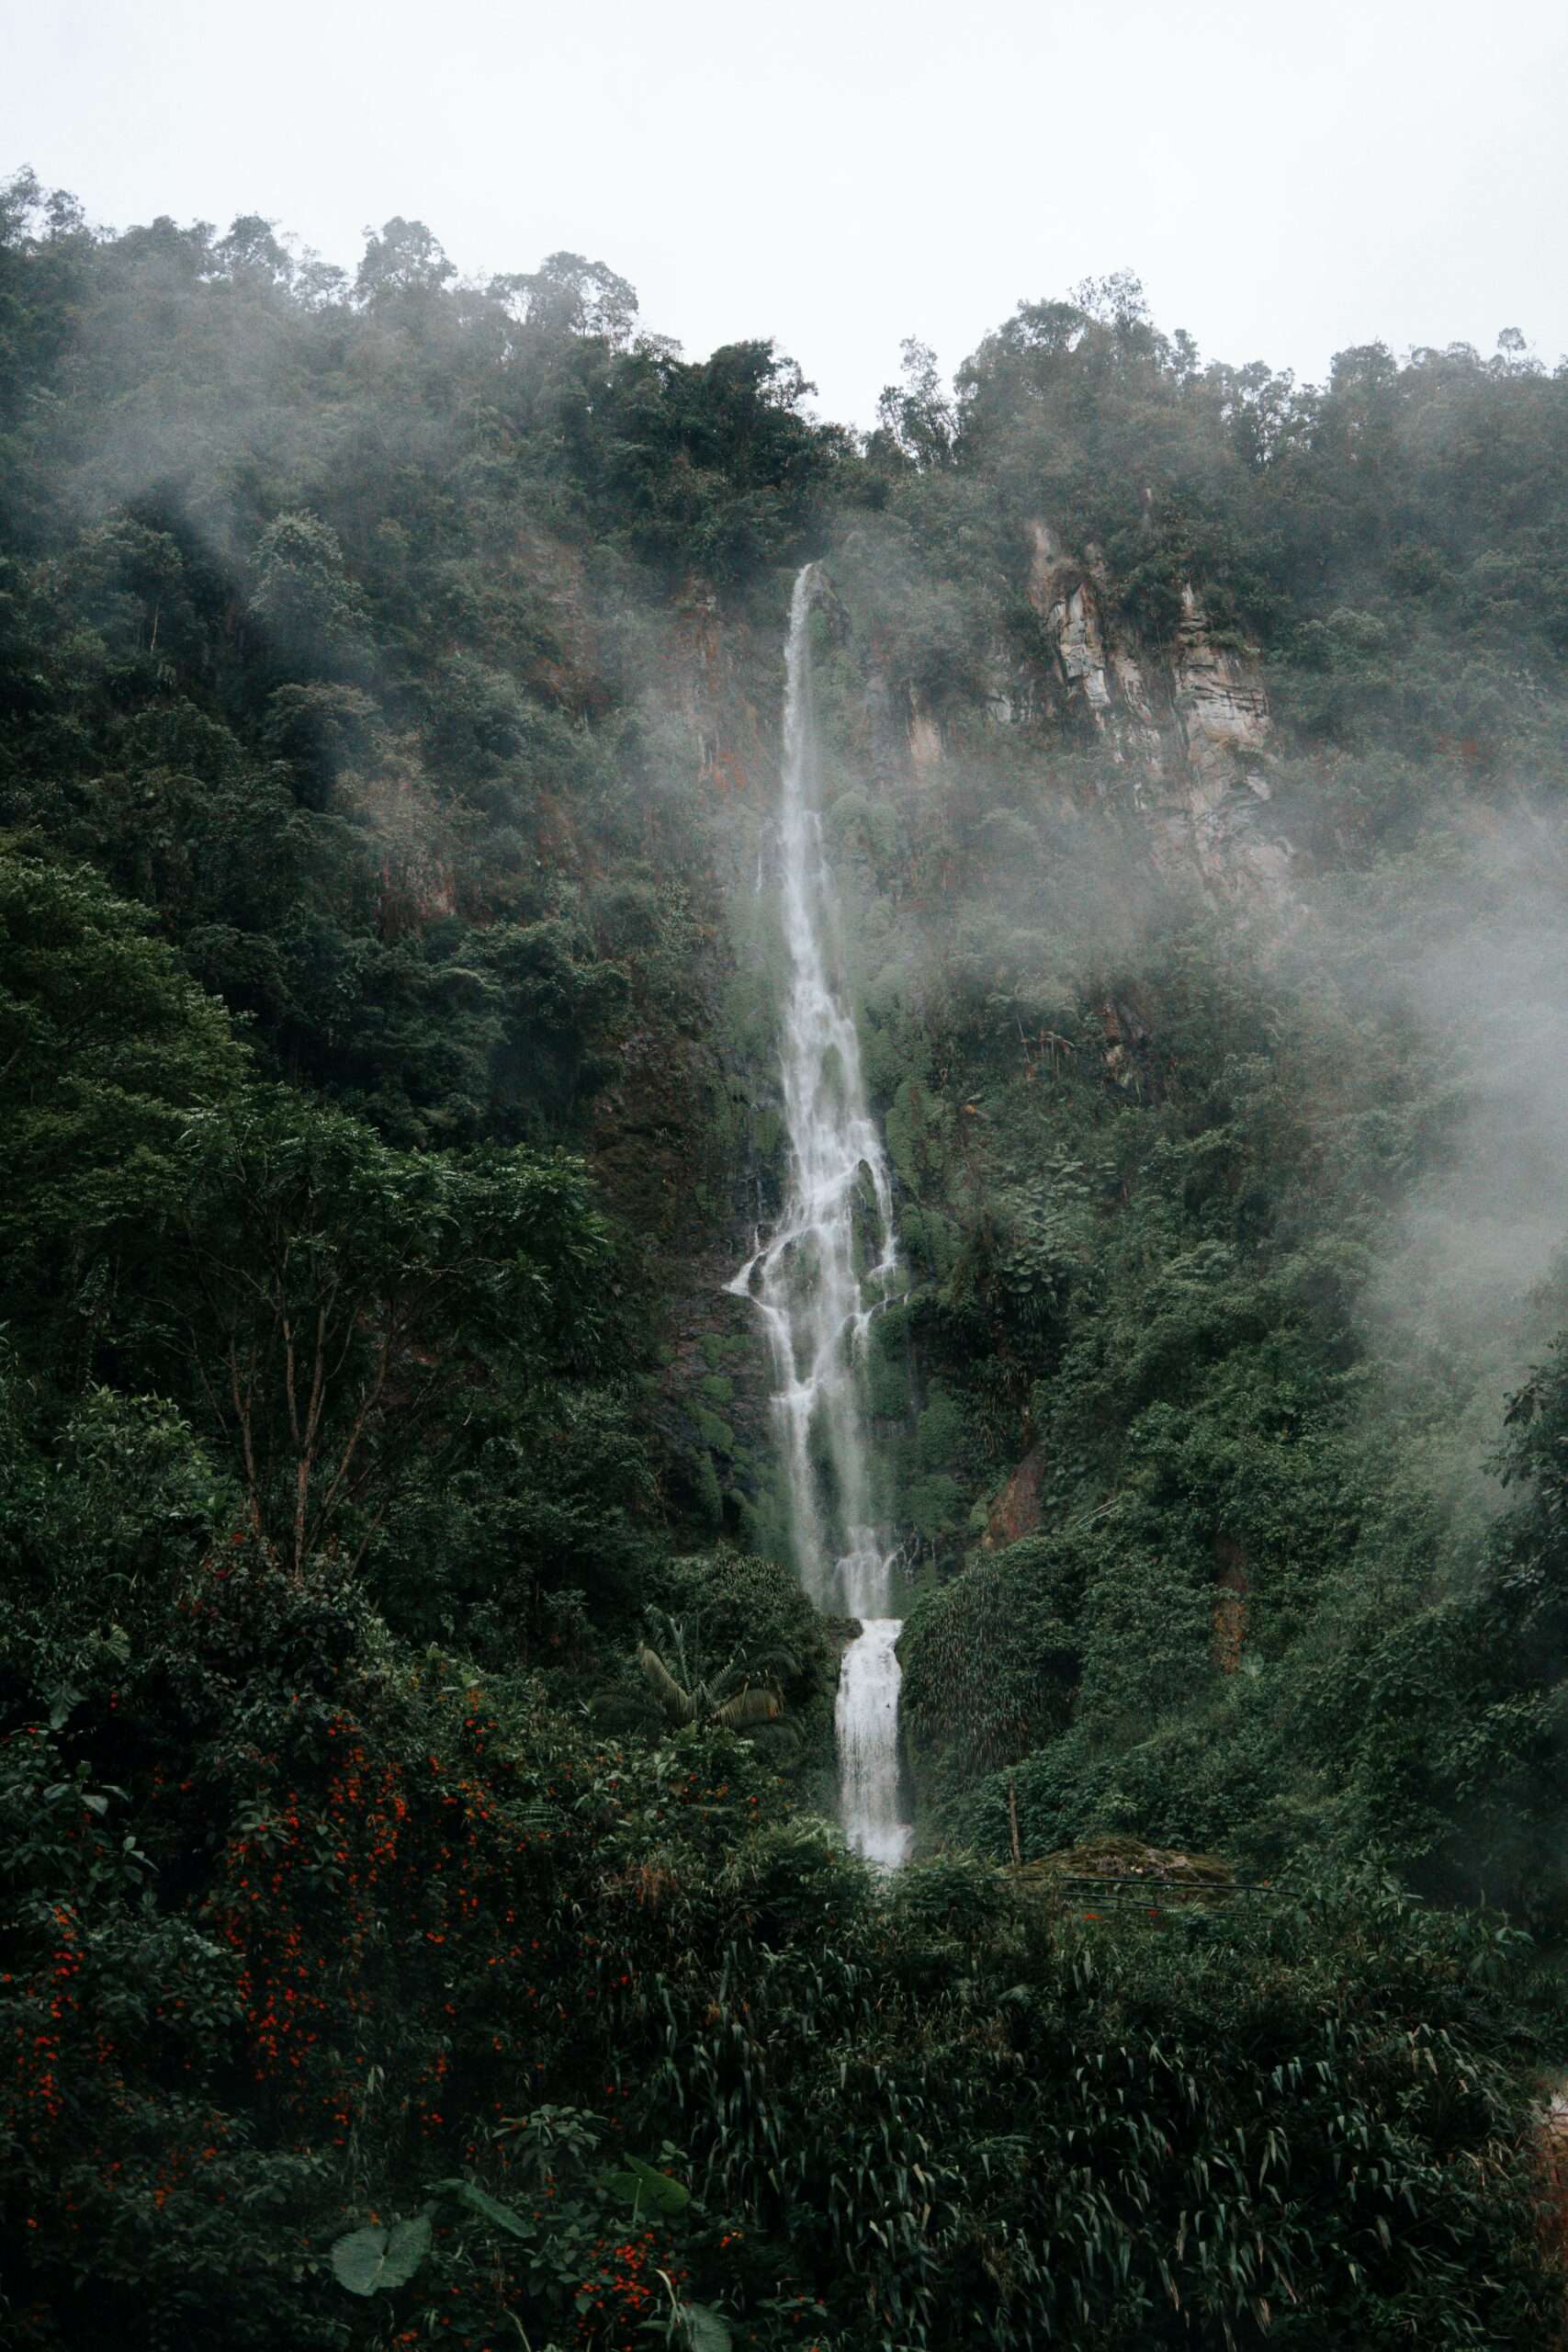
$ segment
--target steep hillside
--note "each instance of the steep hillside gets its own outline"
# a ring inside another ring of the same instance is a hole
[[[1153,327],[1130,280],[1021,308],[946,389],[917,344],[870,436],[819,423],[795,363],[753,341],[694,362],[639,325],[633,288],[581,255],[468,284],[419,221],[386,223],[351,283],[253,220],[100,233],[23,175],[0,208],[0,2175],[6,2340],[39,2347],[502,2346],[908,2352],[949,2346],[1540,2345],[1561,2330],[1562,2277],[1540,2210],[1541,2105],[1562,2064],[1564,1577],[1562,1301],[1568,387],[1521,350],[1345,354],[1325,388],[1215,364]],[[799,1590],[758,1315],[726,1286],[784,1200],[778,721],[791,581],[807,561],[821,839],[870,1102],[886,1146],[903,1284],[869,1327],[877,1515],[897,1537],[915,1861],[884,1880],[846,1852],[831,1811],[833,1691],[845,1640]],[[1171,1903],[1081,1902],[1061,1854],[1156,1850],[1186,1860]]]

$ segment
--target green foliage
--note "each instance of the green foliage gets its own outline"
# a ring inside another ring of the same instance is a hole
[[[684,2185],[637,2156],[628,2155],[621,2168],[606,2177],[605,2186],[636,2213],[643,2211],[668,2218],[683,2211],[690,2202],[690,2193]]]
[[[296,1566],[357,1519],[362,1555],[396,1483],[396,1462],[452,1419],[452,1384],[501,1356],[514,1379],[543,1359],[558,1363],[564,1335],[580,1362],[592,1360],[595,1286],[608,1258],[608,1239],[579,1167],[515,1151],[461,1162],[441,1155],[396,1153],[356,1122],[279,1094],[192,1125],[175,1261],[166,1277],[165,1311],[179,1350],[203,1369],[202,1399],[232,1452],[255,1533],[287,1551]],[[364,1497],[372,1489],[382,1500],[363,1519]]]
[[[136,1257],[146,1225],[162,1217],[178,1186],[182,1140],[193,1114],[236,1098],[246,1062],[221,1008],[194,986],[138,912],[115,899],[94,876],[0,846],[0,1114],[6,1126],[7,1181],[0,1208],[0,1238],[9,1275],[8,1312],[29,1317],[69,1284],[112,1286],[121,1260]]]
[[[192,971],[247,1018],[270,1074],[324,1087],[406,1144],[577,1140],[614,1065],[604,1048],[635,1026],[686,1062],[691,888],[659,888],[628,933],[626,891],[652,871],[705,888],[703,813],[648,779],[632,710],[666,656],[632,618],[639,589],[624,548],[741,585],[796,541],[841,442],[800,416],[800,375],[762,345],[737,346],[695,368],[629,333],[636,294],[604,265],[558,253],[536,272],[463,289],[428,227],[398,218],[372,237],[355,288],[318,265],[295,266],[264,222],[238,221],[226,239],[163,223],[118,237],[59,227],[41,191],[24,176],[6,209],[0,261],[11,328],[3,463],[9,532],[0,557],[0,820],[99,867],[121,893],[151,906]],[[604,915],[599,936],[582,920],[589,878]]]
[[[409,2283],[431,2248],[432,2224],[427,2216],[394,2223],[389,2230],[378,2226],[363,2227],[335,2241],[331,2249],[332,2270],[339,2284],[356,2296],[368,2297],[378,2290],[394,2291]]]
[[[1379,1268],[1400,1260],[1411,1185],[1438,1152],[1465,1149],[1453,1051],[1412,1023],[1389,970],[1420,952],[1403,927],[1416,905],[1465,933],[1482,889],[1461,850],[1452,864],[1366,884],[1312,929],[1259,952],[1210,915],[1171,904],[1121,979],[1055,1013],[1049,1035],[952,982],[939,919],[929,956],[889,1002],[881,1054],[899,1080],[889,1118],[913,1281],[892,1332],[915,1371],[919,1419],[889,1420],[902,1527],[924,1589],[903,1644],[906,1724],[929,1837],[960,1836],[1004,1856],[1017,1826],[1029,1854],[1106,1827],[1228,1850],[1270,1869],[1307,1841],[1351,1853],[1373,1839],[1427,1886],[1529,1902],[1546,1783],[1517,1749],[1489,1805],[1471,1759],[1517,1737],[1540,1703],[1517,1657],[1494,1714],[1453,1655],[1487,1506],[1480,1460],[1528,1307],[1434,1343],[1429,1373],[1378,1359],[1436,1310],[1405,1251],[1404,1295],[1370,1308]],[[1025,1547],[965,1559],[965,1545],[1042,1528]],[[1386,946],[1368,969],[1372,908]],[[941,1259],[923,1248],[934,1229],[954,1237]]]
[[[1082,1671],[1082,1634],[1075,1629],[1083,1564],[1065,1541],[1036,1537],[982,1560],[953,1583],[917,1602],[900,1643],[903,1717],[911,1747],[932,1798],[948,1787],[965,1788],[979,1775],[1028,1755],[1067,1726]]]
[[[821,1622],[789,1569],[773,1559],[725,1549],[675,1562],[669,1572],[669,1589],[688,1622],[712,1654],[728,1653],[743,1645],[788,1660],[784,1688],[803,1695],[822,1678],[823,1635]]]
[[[1561,1936],[1567,1388],[1555,1358],[1519,1391],[1493,1495],[1478,1464],[1527,1326],[1509,1306],[1454,1345],[1432,1288],[1373,1311],[1417,1179],[1461,1149],[1472,1069],[1419,1001],[1423,930],[1472,956],[1489,831],[1513,770],[1562,786],[1563,387],[1517,350],[1342,354],[1326,387],[1201,362],[1123,277],[1019,310],[945,390],[918,342],[867,445],[809,417],[802,371],[761,340],[691,363],[637,327],[634,289],[581,254],[468,285],[423,221],[386,221],[353,278],[293,256],[265,220],[101,234],[24,175],[0,197],[0,2190],[9,2330],[27,2345],[461,2346],[932,2347],[1550,2342],[1562,2299],[1533,2204],[1537,2069],[1561,2051],[1561,1999],[1479,1891]],[[816,635],[846,950],[896,1178],[908,1286],[870,1338],[878,1443],[912,1585],[903,1690],[926,1853],[887,1884],[797,1799],[831,1804],[832,1640],[778,1560],[706,1544],[774,1541],[757,1363],[712,1297],[778,1174],[768,961],[729,972],[762,837],[784,566],[826,554]],[[1156,666],[1200,586],[1216,648],[1257,639],[1280,727],[1277,792],[1303,849],[1301,920],[1239,922],[1156,863],[1134,766],[1062,709],[1038,594],[1042,523]],[[1004,1868],[1100,1828],[1222,1849],[1272,1886],[1213,1912],[1065,1917]]]
[[[832,1843],[787,1823],[745,1826],[766,1790],[733,1743],[652,1754],[595,1748],[577,1728],[443,1660],[429,1676],[363,1674],[364,1616],[337,1665],[295,1651],[296,1711],[319,1689],[321,1713],[288,1728],[288,1781],[201,1777],[179,1797],[228,1834],[206,1911],[242,1933],[251,1986],[243,2036],[264,2070],[268,2132],[286,2133],[318,2077],[350,2107],[374,2204],[435,2193],[431,2251],[406,2283],[364,2272],[414,2318],[459,2300],[482,2329],[508,2300],[541,2333],[582,2306],[637,2315],[643,2226],[655,2231],[659,2267],[685,2271],[765,2343],[790,2340],[770,2302],[822,2296],[821,2326],[867,2345],[864,2293],[890,2299],[909,2342],[942,2341],[971,2307],[1005,2344],[1069,2322],[1087,2343],[1157,2341],[1173,2285],[1208,2330],[1261,2341],[1261,2301],[1298,2297],[1304,2324],[1355,2328],[1388,2302],[1452,2343],[1504,2338],[1541,2311],[1508,2095],[1486,2041],[1498,2033],[1478,1939],[1366,1884],[1156,1941],[1055,1931],[1002,1877],[971,1861],[915,1867],[884,1906]],[[419,1935],[375,1963],[399,1972],[376,2002],[375,2066],[416,2102],[408,2118],[368,2081],[335,2087],[347,2051],[274,2022],[262,1970],[379,1905],[403,1903],[417,1883]],[[187,1686],[222,1754],[236,1698],[265,1706],[276,1643],[296,1641],[265,1579],[252,1595],[232,1571],[192,1634],[239,1687]],[[267,2286],[242,2331],[290,2309],[292,2341],[333,2340],[313,2277],[343,2277],[330,2179],[303,2204],[304,2278]],[[168,1683],[139,1675],[117,1684],[121,1738],[132,1724],[162,1852],[180,1824],[152,1793]],[[1378,2185],[1353,2197],[1336,2188],[1335,2148],[1371,2151]],[[329,1810],[345,1778],[387,1792],[362,1829]],[[1490,2199],[1466,2199],[1450,2155],[1474,2145],[1495,2171]],[[350,1858],[338,1883],[309,1826],[321,1803]],[[984,2285],[984,2247],[1081,2248],[1015,2261]],[[95,2310],[118,2311],[101,2235],[89,2255]],[[261,1908],[234,1905],[250,1854],[266,1857]],[[663,2136],[687,2151],[676,2180],[637,2151]],[[394,2249],[379,2222],[347,2233],[378,2259]],[[532,1929],[517,1962],[505,1915],[524,1900]],[[220,2178],[260,2170],[263,2147],[240,2143]],[[53,2221],[29,2262],[73,2259]],[[175,2280],[152,2259],[142,2290],[157,2309]],[[479,2175],[439,2173],[444,2153],[474,2148]],[[551,2007],[539,2002],[536,1944],[551,1951]],[[605,2230],[600,2198],[643,2211]],[[1039,2152],[1030,2168],[1000,2160],[1022,2141]],[[1424,2065],[1410,2071],[1412,2017]],[[604,2168],[605,2135],[626,2154]]]
[[[660,1707],[672,1725],[718,1724],[739,1733],[776,1722],[785,1708],[782,1691],[770,1678],[800,1671],[797,1663],[783,1652],[758,1653],[753,1647],[733,1654],[719,1667],[706,1665],[694,1628],[659,1611],[649,1611],[649,1627],[662,1646],[658,1650],[646,1641],[638,1647],[637,1663]]]
[[[782,2347],[803,2312],[826,2338],[871,2352],[892,2309],[908,2344],[946,2343],[979,2312],[994,2341],[1025,2345],[1055,2329],[1107,2348],[1203,2335],[1262,2343],[1266,2322],[1335,2341],[1419,2326],[1431,2342],[1482,2345],[1547,2331],[1557,2293],[1534,2238],[1524,2102],[1504,2062],[1517,2030],[1517,1939],[1479,1922],[1412,1908],[1374,1876],[1282,1889],[1266,1905],[1149,1926],[1053,1919],[1037,1897],[972,1858],[914,1865],[884,1894],[822,1827],[794,1818],[768,1770],[723,1732],[608,1747],[528,1686],[397,1653],[352,1589],[323,1577],[299,1587],[246,1543],[197,1557],[175,1592],[142,1588],[129,1656],[92,1668],[60,1733],[24,1724],[4,1747],[9,2033],[21,2027],[31,2055],[5,2108],[13,2301],[39,2342],[91,2319],[130,2346],[220,2324],[234,2344],[367,2342],[354,2315],[387,2299],[401,2328],[446,2315],[480,2339],[512,2309],[538,2341],[590,2312],[601,2342],[621,2345],[666,2306],[656,2273],[674,2280],[679,2307]],[[348,1949],[357,2007],[345,2012],[328,1976]],[[291,2152],[318,2112],[329,2120],[308,2164]],[[244,2262],[261,2226],[288,2259]],[[117,1777],[80,1778],[72,1760],[97,1754]]]
[[[330,670],[349,657],[365,618],[363,606],[344,571],[343,551],[335,533],[310,514],[281,514],[261,536],[254,557],[256,582],[249,608],[265,636],[270,658],[287,672],[310,674],[321,667]]]
[[[651,343],[636,347],[606,378],[594,420],[604,441],[588,460],[602,509],[633,550],[677,578],[694,569],[710,579],[732,581],[799,548],[816,501],[843,445],[839,435],[808,424],[799,412],[811,390],[797,366],[768,341],[723,345],[703,363],[688,363]]]

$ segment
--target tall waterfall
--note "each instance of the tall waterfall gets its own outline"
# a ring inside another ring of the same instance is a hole
[[[783,1015],[782,1090],[790,1156],[781,1222],[727,1287],[752,1300],[763,1317],[775,1370],[774,1403],[788,1484],[797,1571],[809,1596],[823,1610],[861,1618],[863,1630],[843,1659],[837,1709],[841,1808],[849,1841],[870,1859],[890,1865],[905,1858],[911,1832],[899,1816],[897,1621],[891,1616],[893,1551],[878,1524],[867,1438],[866,1334],[872,1317],[895,1283],[897,1263],[887,1163],[867,1105],[857,1034],[837,975],[838,912],[822,840],[808,630],[814,568],[807,565],[794,582],[786,654],[779,863],[781,917],[787,963]]]

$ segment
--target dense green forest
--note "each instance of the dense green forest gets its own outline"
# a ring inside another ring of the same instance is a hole
[[[349,279],[254,220],[103,232],[24,172],[0,196],[0,2318],[18,2346],[368,2347],[916,2352],[962,2346],[1523,2346],[1559,2340],[1565,2283],[1543,2177],[1542,2106],[1568,2067],[1568,1480],[1567,1233],[1568,380],[1524,345],[1341,353],[1325,385],[1206,361],[1120,277],[1019,308],[947,383],[916,341],[867,435],[820,422],[796,361],[761,341],[686,360],[608,266],[571,254],[476,284],[418,220],[388,221]],[[871,1329],[878,1455],[911,1600],[900,1654],[917,1859],[885,1879],[848,1854],[832,1819],[832,1699],[841,1638],[795,1587],[754,1318],[724,1287],[782,1188],[774,934],[765,893],[790,578],[808,560],[831,843],[867,1072],[894,1174],[906,1286]],[[1246,1897],[1097,1916],[1054,1895],[1049,1859],[1110,1837],[1221,1858]]]

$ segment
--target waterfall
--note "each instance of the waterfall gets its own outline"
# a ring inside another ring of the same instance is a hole
[[[907,1858],[912,1828],[901,1816],[897,1743],[897,1712],[900,1674],[895,1646],[901,1629],[900,1621],[889,1618],[863,1619],[862,1634],[844,1654],[835,1710],[840,1775],[840,1809],[850,1843],[869,1860],[890,1869]]]
[[[899,1817],[897,1621],[892,1615],[894,1555],[877,1516],[867,1437],[866,1337],[871,1318],[895,1285],[897,1263],[887,1161],[867,1106],[857,1032],[837,974],[838,910],[822,843],[808,630],[814,567],[806,566],[794,582],[786,650],[779,842],[780,910],[786,959],[783,1015],[782,1081],[788,1148],[787,1185],[780,1223],[726,1287],[754,1303],[763,1320],[775,1370],[774,1407],[787,1480],[797,1573],[820,1609],[862,1619],[863,1630],[844,1657],[837,1710],[841,1808],[849,1841],[870,1859],[890,1865],[904,1858],[911,1833]]]

